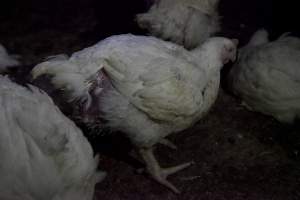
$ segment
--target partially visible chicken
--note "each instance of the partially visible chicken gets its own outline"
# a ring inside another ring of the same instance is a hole
[[[258,30],[253,36],[248,44],[244,47],[240,49],[238,61],[233,67],[229,75],[229,84],[234,93],[244,101],[243,104],[247,106],[249,109],[263,113],[267,115],[271,115],[279,121],[285,123],[293,123],[295,119],[300,117],[300,39],[295,37],[287,36],[285,34],[278,39],[270,43],[268,39],[268,34],[266,30]]]
[[[0,200],[92,200],[94,191],[94,187],[96,183],[104,178],[104,172],[96,172],[98,163],[98,159],[93,157],[92,148],[80,130],[75,124],[62,114],[58,108],[53,103],[48,95],[33,86],[23,87],[12,82],[6,77],[0,76],[0,124],[1,128],[0,135],[0,155],[1,159],[0,166]]]
[[[219,0],[156,0],[155,2],[147,13],[137,15],[137,21],[140,27],[148,30],[150,34],[162,38],[162,39],[171,41],[184,46],[185,48],[190,49],[197,47],[209,37],[211,36],[219,30],[219,18],[217,10]]]
[[[0,44],[0,73],[6,72],[8,68],[13,67],[20,65],[20,62],[17,60],[18,56],[16,55],[9,55],[7,51],[4,47],[4,46]]]
[[[49,60],[38,65],[32,70],[33,79],[43,75],[50,75],[51,81],[55,88],[60,89],[68,96],[67,100],[73,104],[76,111],[80,110],[81,121],[98,128],[107,127],[124,132],[138,149],[146,163],[147,169],[154,179],[176,192],[180,191],[166,180],[167,176],[188,166],[192,163],[186,163],[175,167],[161,168],[153,155],[152,146],[159,142],[168,144],[164,138],[174,132],[180,131],[189,127],[206,114],[217,97],[220,78],[220,70],[225,62],[235,59],[236,49],[235,41],[224,38],[211,38],[200,47],[190,52],[179,46],[153,37],[138,36],[128,35],[113,36],[100,42],[93,46],[75,53],[69,58],[62,56]]]

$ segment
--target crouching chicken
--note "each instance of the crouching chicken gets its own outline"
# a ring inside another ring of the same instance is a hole
[[[270,42],[268,38],[268,32],[265,30],[258,30],[252,37],[249,43],[244,47],[240,49],[238,61],[233,67],[229,75],[229,85],[232,91],[243,100],[243,105],[252,110],[268,115],[272,116],[282,123],[293,123],[295,120],[300,118],[300,39],[295,37],[289,36],[285,34],[275,41]]]
[[[137,22],[140,27],[147,30],[151,35],[182,45],[188,49],[192,49],[198,46],[208,38],[220,30],[218,11],[219,0],[155,0],[154,3],[148,12],[137,15]]]
[[[64,116],[54,104],[48,95],[33,86],[23,87],[12,82],[6,77],[0,76],[0,123],[1,127],[0,136],[0,153],[1,157],[0,168],[0,200],[7,200],[93,200],[94,187],[96,183],[104,178],[104,172],[97,172],[98,159],[93,157],[93,152],[90,145],[80,130],[76,127],[74,123]]]

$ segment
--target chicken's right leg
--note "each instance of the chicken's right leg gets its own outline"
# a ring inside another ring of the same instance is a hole
[[[161,168],[159,164],[155,158],[153,154],[153,152],[152,148],[142,148],[144,149],[140,149],[140,153],[145,161],[148,173],[151,175],[153,179],[157,181],[161,184],[167,187],[176,193],[180,193],[180,191],[172,184],[166,179],[168,175],[170,175],[184,169],[194,163],[192,162],[190,162],[182,164],[177,166],[166,168]]]

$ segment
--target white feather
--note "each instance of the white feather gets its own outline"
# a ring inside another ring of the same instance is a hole
[[[148,30],[150,34],[161,38],[167,40],[171,41],[184,46],[189,49],[195,48],[203,42],[209,37],[219,30],[219,19],[217,11],[219,0],[157,0],[147,13],[137,15],[137,21],[140,27]]]
[[[102,68],[94,63],[89,63],[86,65],[80,62],[73,61],[75,62],[70,61],[66,55],[58,55],[54,56],[48,57],[46,61],[39,64],[32,70],[31,74],[33,79],[34,79],[41,75],[45,74],[53,76],[52,82],[56,87],[66,91],[69,97],[69,101],[72,101],[78,98],[82,98],[84,99],[89,98],[88,89],[89,85],[87,81],[89,77],[90,77],[100,69]]]
[[[100,116],[106,120],[111,128],[123,130],[137,146],[146,146],[155,144],[159,139],[173,132],[187,128],[203,116],[215,101],[218,91],[220,74],[220,70],[223,65],[222,56],[228,46],[232,51],[228,58],[235,58],[235,45],[231,40],[223,38],[211,38],[201,46],[190,52],[180,46],[151,37],[129,35],[113,36],[100,42],[93,46],[75,53],[67,60],[60,63],[48,61],[36,66],[32,72],[35,77],[47,73],[54,75],[52,82],[58,87],[70,87],[71,93],[86,86],[86,80],[101,69],[105,71],[112,86],[108,91],[104,90],[101,94],[100,102],[96,104],[101,112]],[[76,74],[81,77],[76,84],[80,84],[77,88],[73,82],[68,76],[72,76]],[[55,83],[59,76],[61,82]]]
[[[0,137],[0,153],[1,157],[0,168],[0,199],[3,200],[42,200],[66,200],[75,199],[82,200],[92,200],[95,183],[99,181],[104,177],[104,172],[95,172],[98,164],[98,159],[93,157],[93,152],[90,145],[80,130],[76,125],[61,113],[48,96],[48,95],[33,86],[28,89],[11,82],[8,78],[0,76],[0,124],[1,128]]]
[[[230,73],[229,79],[232,89],[236,95],[240,96],[245,103],[254,110],[274,117],[281,122],[289,123],[293,123],[295,119],[300,117],[300,39],[284,35],[272,42],[268,42],[267,33],[261,30],[255,33],[249,44],[242,48],[239,53],[239,58],[237,62]],[[260,35],[263,37],[258,37]]]

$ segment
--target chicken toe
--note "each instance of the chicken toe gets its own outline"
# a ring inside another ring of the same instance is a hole
[[[172,174],[184,169],[190,166],[194,162],[188,162],[177,166],[166,168],[161,168],[155,157],[154,157],[152,148],[149,148],[145,149],[141,149],[140,152],[146,164],[147,169],[148,173],[152,176],[152,178],[161,184],[165,186],[177,194],[181,192],[171,183],[167,180],[167,177]]]
[[[177,150],[177,147],[174,143],[167,139],[164,138],[160,140],[159,143],[168,147],[172,149]]]

